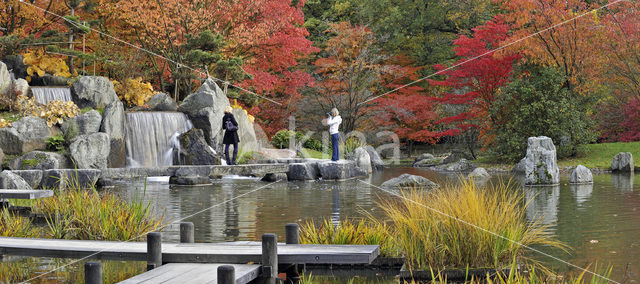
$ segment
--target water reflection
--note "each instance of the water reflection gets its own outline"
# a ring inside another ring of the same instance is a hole
[[[541,223],[546,225],[555,223],[557,221],[558,207],[560,196],[560,186],[531,187],[529,186],[523,188],[525,195],[525,199],[530,203],[526,210],[527,220],[532,221],[540,219]]]
[[[618,188],[624,191],[629,191],[629,192],[633,191],[634,177],[634,173],[612,173],[611,176],[612,183],[614,187]]]
[[[580,205],[589,200],[591,196],[594,187],[593,183],[589,184],[570,184],[569,186],[571,190],[574,194],[577,204]]]

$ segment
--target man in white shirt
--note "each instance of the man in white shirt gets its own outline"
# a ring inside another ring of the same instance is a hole
[[[339,161],[339,125],[341,124],[342,120],[337,109],[334,108],[328,113],[327,124],[329,127],[329,131],[331,136],[333,153],[332,156],[332,161]]]

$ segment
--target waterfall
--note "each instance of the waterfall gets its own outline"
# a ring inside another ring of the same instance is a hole
[[[72,100],[70,92],[70,88],[62,87],[31,87],[31,90],[37,102],[43,104],[47,104],[48,102],[56,100],[61,101],[70,101]]]
[[[127,160],[127,167],[156,167],[169,166],[173,164],[173,154],[174,148],[179,148],[178,136],[192,128],[192,125],[185,114],[178,112],[131,112],[127,114],[126,156]]]

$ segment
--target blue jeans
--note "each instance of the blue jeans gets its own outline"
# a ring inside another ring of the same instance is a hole
[[[235,144],[225,144],[224,152],[227,165],[233,165],[235,164],[238,150],[238,143],[233,143]],[[229,146],[232,145],[233,145],[233,157],[231,161],[229,158]]]
[[[332,134],[331,136],[333,153],[332,156],[332,161],[338,161],[339,159],[339,134]]]

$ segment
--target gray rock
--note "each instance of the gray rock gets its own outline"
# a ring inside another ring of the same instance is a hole
[[[61,155],[57,153],[37,151],[33,151],[26,154],[11,161],[10,166],[11,170],[37,170],[58,169],[66,167],[66,158]]]
[[[15,170],[11,172],[23,178],[31,188],[35,189],[40,187],[43,176],[43,171],[41,170]]]
[[[570,178],[570,183],[575,184],[584,184],[593,183],[593,176],[591,170],[586,167],[582,165],[578,165],[572,172]]]
[[[153,111],[177,111],[178,106],[175,100],[172,99],[168,94],[164,93],[159,93],[155,95],[146,103],[151,107],[150,110]]]
[[[368,144],[365,148],[370,157],[372,169],[378,171],[383,170],[385,165],[382,159],[378,153],[373,146],[369,145]]]
[[[287,175],[288,180],[295,181],[316,180],[320,176],[318,167],[317,163],[289,163],[289,169]]]
[[[86,135],[96,133],[100,130],[101,125],[102,121],[102,117],[99,112],[95,110],[90,111],[85,113],[69,119],[63,123],[61,128],[65,138],[65,140],[70,141],[78,135]]]
[[[0,148],[2,148],[6,154],[17,155],[35,150],[41,150],[46,149],[46,140],[51,136],[51,132],[44,119],[30,116],[27,116],[13,123],[12,127],[10,128],[5,127],[0,129]]]
[[[465,159],[469,160],[473,158],[468,154],[465,152],[461,151],[457,150],[459,151],[452,151],[443,161],[442,160],[443,164],[448,164],[456,162],[460,160],[461,159]]]
[[[39,76],[32,76],[31,83],[32,86],[49,86],[53,87],[60,86],[69,86],[70,82],[72,82],[72,79],[66,77],[60,76],[54,76],[49,74],[45,74],[45,75],[41,77]]]
[[[126,163],[125,140],[125,133],[126,117],[123,104],[119,101],[107,105],[104,111],[100,131],[101,132],[105,133],[109,136],[110,144],[110,151],[108,161],[108,166],[111,168],[125,167]]]
[[[422,160],[429,159],[434,159],[435,157],[431,154],[427,153],[423,153],[414,160],[414,163],[416,163]]]
[[[243,152],[254,151],[259,150],[259,146],[257,140],[253,124],[250,121],[247,114],[244,110],[234,108],[232,112],[238,124],[239,147]]]
[[[94,188],[98,180],[101,176],[101,171],[96,169],[54,169],[50,170],[45,170],[43,175],[42,188],[56,188],[62,190],[72,188],[85,189]]]
[[[388,180],[382,183],[381,187],[390,188],[394,188],[401,187],[399,188],[410,187],[415,187],[430,190],[439,188],[439,185],[435,183],[424,177],[415,175],[407,174],[402,174],[401,176],[394,178]]]
[[[109,136],[104,133],[96,133],[89,135],[79,135],[73,140],[69,147],[70,156],[78,169],[102,169],[107,168],[110,149],[110,145]]]
[[[621,152],[619,153],[613,157],[611,164],[611,170],[613,171],[628,172],[634,172],[634,166],[633,157],[631,153],[629,152]]]
[[[525,172],[525,165],[526,157],[522,159],[521,158],[520,162],[519,162],[512,168],[511,173],[518,174],[524,174]]]
[[[452,172],[461,172],[470,171],[474,167],[472,163],[466,159],[462,158],[458,160],[458,161],[451,164],[444,165],[443,168],[444,170]]]
[[[213,80],[208,78],[197,91],[187,96],[179,106],[177,110],[188,115],[195,128],[202,129],[205,139],[214,149],[218,149],[222,142],[222,118],[224,114],[224,109],[230,105],[228,100],[224,93]]]
[[[72,86],[71,91],[72,98],[73,100],[79,108],[84,108],[89,107],[93,108],[104,107],[119,100],[114,90],[114,87],[107,77],[91,76],[83,76]]]
[[[207,177],[195,176],[171,176],[170,179],[169,183],[173,185],[190,185],[188,186],[197,185],[205,185],[212,184],[211,180]]]
[[[0,95],[3,96],[7,95],[10,91],[11,83],[11,77],[8,71],[6,64],[2,62],[0,62]]]
[[[201,129],[192,128],[192,129],[184,133],[179,136],[180,148],[178,162],[181,165],[221,165],[221,157],[215,153],[215,152],[205,141],[203,133]]]
[[[538,137],[529,137],[527,152],[524,162],[525,174],[525,184],[531,185],[559,184],[559,170],[557,164],[556,153],[556,149],[551,138],[544,136]]]
[[[485,168],[479,167],[477,168],[475,168],[469,175],[470,178],[481,179],[487,179],[491,177],[491,176],[487,171]]]
[[[176,170],[175,174],[170,177],[170,184],[181,185],[202,185],[211,184],[211,178],[210,180],[211,171],[211,167],[197,166],[193,166],[189,167],[181,166]]]
[[[442,163],[442,159],[438,158],[434,158],[430,159],[423,159],[416,162],[414,162],[413,167],[431,167],[439,165]]]
[[[286,173],[268,173],[270,174],[266,174],[261,180],[261,181],[270,182],[274,182],[282,180],[288,180],[288,177]]]
[[[26,181],[20,176],[10,171],[2,171],[4,172],[0,172],[0,188],[5,189],[25,189],[29,190],[32,189]]]
[[[368,153],[365,148],[361,147],[357,147],[354,151],[354,160],[356,164],[356,166],[368,174],[372,174],[372,165],[370,157]]]
[[[5,56],[2,60],[6,65],[7,70],[12,70],[13,74],[14,74],[15,78],[22,78],[24,79],[27,75],[27,71],[26,73],[27,67],[24,63],[24,59],[22,55],[7,55],[9,56]]]
[[[13,93],[14,97],[18,97],[16,96],[21,95],[27,96],[30,90],[30,87],[27,81],[24,79],[19,78],[19,79],[14,80],[12,83]]]
[[[0,148],[0,165],[2,165],[4,160],[4,156],[5,157],[3,150],[2,152],[2,148]]]
[[[337,161],[327,161],[319,162],[318,165],[319,172],[321,177],[326,180],[341,180],[353,178],[358,177],[363,177],[368,175],[365,171],[359,168],[354,161],[346,160],[341,160]]]

